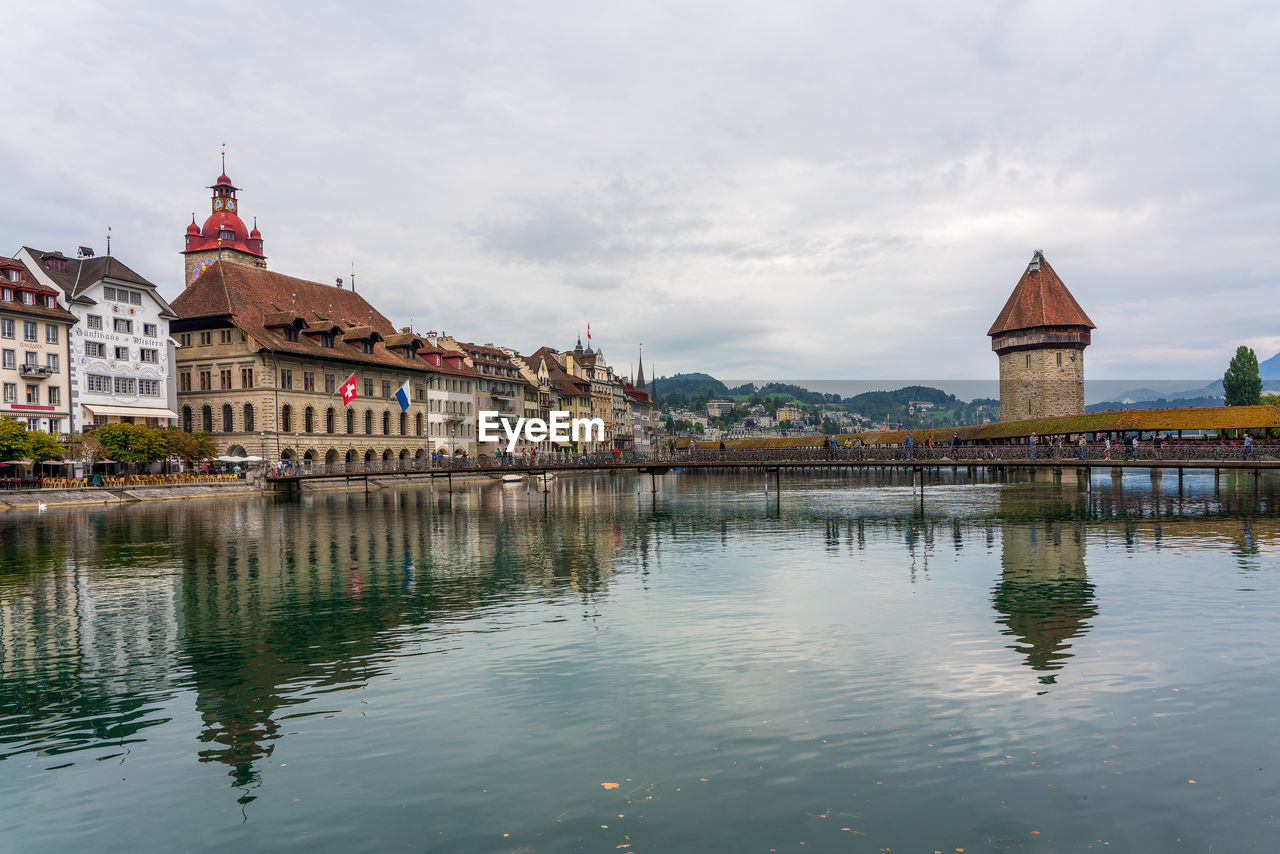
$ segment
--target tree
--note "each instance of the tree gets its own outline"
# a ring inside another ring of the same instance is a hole
[[[202,431],[187,433],[175,429],[171,429],[164,432],[164,440],[167,456],[174,457],[181,460],[189,466],[194,466],[201,462],[212,458],[217,452],[217,446],[214,440],[206,433]]]
[[[1280,407],[1280,394],[1272,393],[1260,395],[1259,403],[1266,405],[1270,405]]]
[[[26,427],[12,418],[5,417],[0,419],[0,461],[25,458],[27,450]]]
[[[37,431],[28,431],[26,436],[27,448],[26,456],[36,462],[42,462],[50,460],[61,459],[64,452],[64,448],[55,437],[49,434]]]
[[[99,460],[106,458],[106,454],[100,442],[93,433],[81,433],[73,436],[68,444],[68,449],[71,457],[85,461],[90,464]]]
[[[1259,403],[1261,384],[1257,357],[1253,350],[1245,346],[1239,346],[1224,375],[1224,389],[1226,404],[1230,406],[1253,405]]]
[[[105,425],[94,431],[104,451],[113,459],[119,462],[141,465],[146,465],[163,459],[166,454],[166,443],[161,432],[144,426],[123,423]]]

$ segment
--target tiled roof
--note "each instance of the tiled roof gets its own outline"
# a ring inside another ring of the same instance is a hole
[[[987,334],[991,336],[1011,331],[1049,326],[1083,326],[1092,329],[1094,325],[1041,253],[1037,252],[1018,282],[1013,292]]]
[[[156,286],[113,256],[97,256],[83,259],[68,257],[59,252],[42,251],[29,247],[24,247],[36,260],[51,257],[62,259],[66,269],[61,272],[52,270],[47,265],[42,269],[46,275],[57,283],[70,298],[76,298],[85,290],[100,280],[107,277],[153,288]]]
[[[1025,439],[1033,433],[1044,437],[1085,433],[1136,432],[1187,430],[1197,432],[1229,429],[1260,430],[1280,428],[1280,408],[1268,405],[1251,406],[1118,410],[954,428],[902,431],[882,431],[842,434],[837,438],[861,439],[868,444],[900,444],[908,434],[917,442],[927,438],[940,445],[949,441],[954,433],[963,441]],[[736,448],[820,447],[823,436],[733,440],[726,445]]]
[[[555,351],[550,348],[542,347],[525,360],[536,373],[540,363],[545,363],[547,368],[550,381],[562,394],[576,396],[590,396],[590,382],[569,375],[554,355]]]
[[[17,268],[20,272],[19,282],[0,280],[0,284],[10,288],[26,290],[43,295],[55,296],[55,308],[33,303],[27,304],[16,299],[10,302],[0,302],[0,311],[47,318],[72,323],[76,322],[77,318],[57,302],[62,295],[59,291],[38,281],[22,261],[12,258],[0,256],[0,268]]]
[[[355,291],[308,281],[259,268],[218,260],[203,272],[174,302],[173,306],[182,320],[228,318],[263,348],[284,353],[363,363],[393,369],[431,370],[454,374],[470,374],[445,367],[437,368],[420,358],[406,359],[399,353],[388,349],[381,338],[398,334],[391,322]],[[307,332],[341,331],[332,348],[324,348],[321,343],[304,333],[295,341],[287,341],[278,328],[269,330],[266,324],[294,317],[307,321]],[[376,338],[371,354],[348,342],[365,340],[372,335]],[[432,348],[424,347],[417,352],[421,355]]]

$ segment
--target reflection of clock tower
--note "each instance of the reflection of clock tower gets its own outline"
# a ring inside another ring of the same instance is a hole
[[[212,212],[202,227],[196,225],[194,213],[185,235],[185,284],[190,285],[204,269],[217,260],[257,267],[266,267],[262,236],[255,223],[252,231],[247,230],[239,216],[236,195],[237,189],[226,174],[224,156],[222,173],[212,187]]]

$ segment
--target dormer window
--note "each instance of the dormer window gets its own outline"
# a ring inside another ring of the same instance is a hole
[[[46,266],[50,271],[60,273],[65,272],[65,258],[50,257],[45,259]]]
[[[234,232],[230,230],[224,229],[219,232],[219,238],[223,240],[233,241],[235,237]]]
[[[19,282],[21,279],[21,271],[15,268],[9,268],[4,271],[5,277],[12,282]]]
[[[9,288],[2,288],[0,291],[0,300],[7,302],[11,302],[13,299],[13,290]]]
[[[322,347],[329,349],[333,349],[334,345],[334,335],[331,333],[322,333],[320,337]]]
[[[23,304],[30,305],[34,304],[34,295],[29,291],[21,291]]]
[[[373,347],[373,342],[368,339],[361,341],[361,352],[365,354],[371,354],[374,352]]]
[[[291,326],[285,326],[283,329],[283,334],[286,341],[295,342],[298,340],[298,332],[296,328]]]
[[[46,307],[51,309],[56,307],[55,298],[51,295],[47,295],[45,298],[45,303]]]

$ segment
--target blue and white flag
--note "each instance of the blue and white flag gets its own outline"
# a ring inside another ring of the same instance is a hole
[[[402,411],[407,411],[410,406],[410,401],[409,380],[406,380],[403,384],[397,391],[395,397],[399,403]]]

